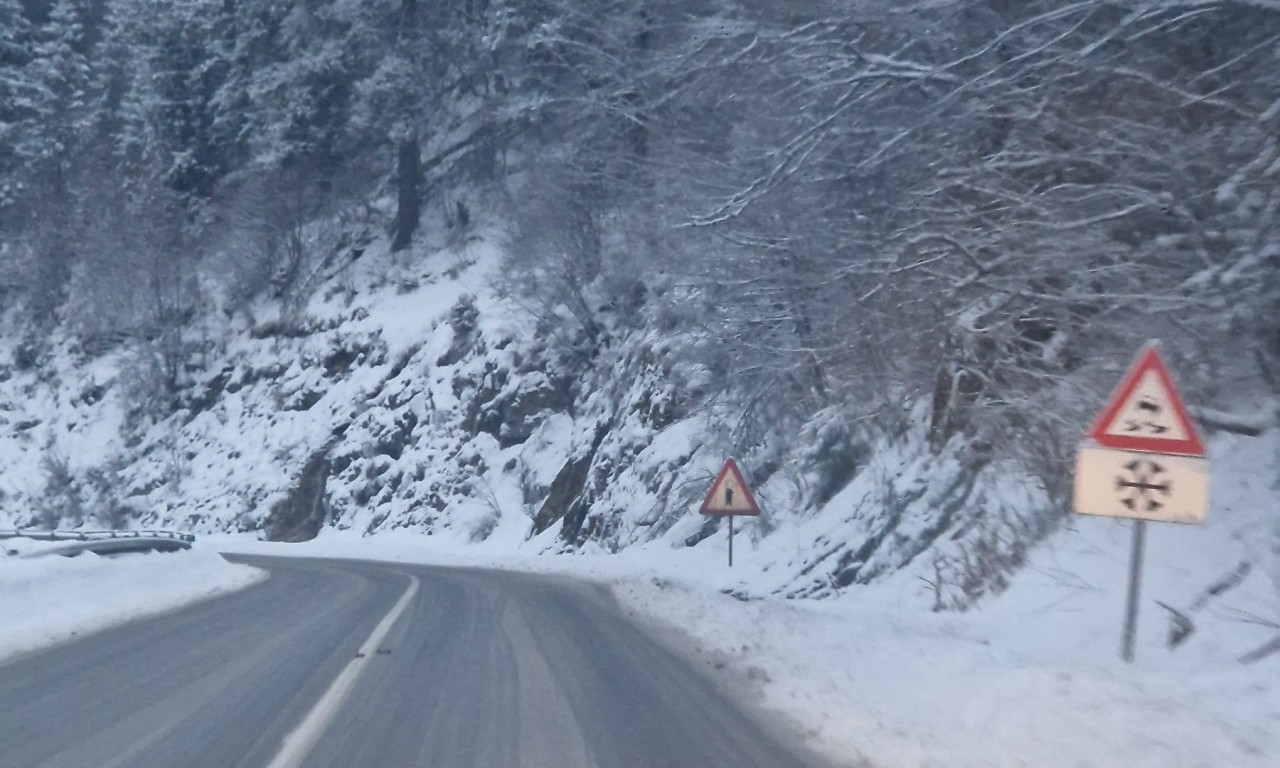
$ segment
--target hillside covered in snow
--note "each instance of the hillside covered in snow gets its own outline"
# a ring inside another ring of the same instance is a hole
[[[663,334],[630,329],[586,363],[558,356],[536,329],[535,317],[501,293],[505,244],[479,238],[459,246],[406,257],[388,253],[383,240],[340,256],[304,308],[287,317],[268,299],[238,313],[209,315],[199,332],[208,342],[163,419],[147,418],[136,405],[141,361],[129,346],[91,355],[67,338],[39,363],[23,369],[14,346],[5,349],[4,506],[3,527],[170,527],[204,533],[246,531],[270,540],[303,541],[328,528],[363,535],[398,530],[484,551],[615,553],[637,545],[675,550],[700,546],[721,559],[726,542],[723,519],[698,515],[698,507],[720,463],[735,449],[732,404],[699,399],[699,366],[681,361]],[[849,422],[847,410],[817,414],[794,441],[767,442],[741,456],[764,512],[739,524],[739,545],[758,574],[743,585],[744,594],[822,596],[888,576],[910,564],[921,607],[962,608],[990,590],[1001,591],[1039,538],[1057,529],[1061,503],[1016,461],[975,461],[973,446],[959,439],[936,451],[927,442],[927,415],[906,405],[901,433],[884,433]],[[1264,544],[1276,534],[1264,500],[1274,498],[1275,440],[1236,436],[1235,452],[1256,441],[1259,452],[1227,482],[1248,484],[1243,506],[1262,505],[1230,523],[1245,549],[1236,556],[1267,581],[1280,557]],[[1238,491],[1214,487],[1218,502]],[[1197,580],[1219,577],[1207,563]]]
[[[423,257],[395,258],[379,241],[352,262],[332,265],[333,277],[298,314],[286,319],[268,302],[228,318],[215,314],[200,332],[210,340],[165,419],[141,418],[135,403],[140,363],[130,348],[89,355],[69,340],[25,371],[7,348],[5,462],[5,523],[14,526],[165,526],[197,531],[257,531],[269,539],[308,540],[324,526],[364,533],[403,529],[468,543],[495,540],[540,551],[617,550],[645,541],[692,547],[723,529],[722,520],[697,515],[697,507],[732,443],[730,406],[698,403],[698,368],[670,361],[674,341],[656,333],[631,332],[587,365],[557,357],[520,306],[496,295],[504,255],[492,242],[478,241]],[[941,531],[959,532],[985,514],[1014,521],[1020,511],[1049,505],[1042,491],[1026,476],[966,466],[962,446],[936,456],[923,445],[923,426],[877,443],[834,415],[821,415],[800,447],[765,459],[746,454],[765,514],[742,531],[750,543],[772,538],[804,539],[785,563],[778,562],[775,589],[801,594],[822,593],[886,573],[930,548]]]
[[[325,532],[413,532],[437,542],[553,554],[721,548],[725,520],[698,515],[698,503],[727,455],[740,461],[764,508],[740,533],[765,576],[742,591],[817,598],[909,573],[932,609],[965,609],[1006,590],[1034,552],[1066,526],[1075,444],[1141,343],[1157,337],[1209,438],[1258,442],[1257,499],[1274,498],[1280,467],[1272,440],[1280,414],[1280,195],[1279,11],[1270,3],[1088,2],[760,3],[752,0],[567,2],[185,2],[125,0],[0,1],[0,467],[0,527],[168,527],[296,541]],[[1242,526],[1241,540],[1270,542],[1250,554],[1251,580],[1275,571],[1276,505]]]

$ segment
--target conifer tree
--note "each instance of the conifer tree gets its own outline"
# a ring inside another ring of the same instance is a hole
[[[24,183],[19,167],[17,147],[23,140],[24,122],[28,113],[31,87],[27,79],[27,66],[33,54],[33,43],[30,24],[25,14],[21,0],[0,0],[0,239],[13,231],[14,224],[5,216],[5,211],[18,203]]]

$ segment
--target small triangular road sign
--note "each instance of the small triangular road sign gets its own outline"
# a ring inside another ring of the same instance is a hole
[[[756,502],[734,460],[730,457],[719,472],[701,507],[701,513],[707,515],[759,515],[760,511]]]
[[[1150,342],[1144,347],[1096,420],[1088,435],[1100,445],[1114,449],[1204,457],[1205,449],[1155,344]]]

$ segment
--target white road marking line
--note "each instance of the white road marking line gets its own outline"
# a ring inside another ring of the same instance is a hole
[[[376,627],[357,653],[357,657],[352,660],[335,679],[329,688],[299,725],[283,741],[281,749],[267,768],[296,768],[300,766],[322,735],[369,662],[375,655],[379,646],[418,591],[420,583],[418,578],[410,575],[411,583],[407,590]]]

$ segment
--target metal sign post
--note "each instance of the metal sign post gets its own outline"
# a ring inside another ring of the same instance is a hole
[[[1144,550],[1146,520],[1136,519],[1133,523],[1133,532],[1131,548],[1131,558],[1129,572],[1129,580],[1121,654],[1123,661],[1128,662],[1134,661],[1134,650]]]
[[[733,567],[733,548],[734,526],[734,515],[728,515],[729,523],[728,552],[728,566]]]

